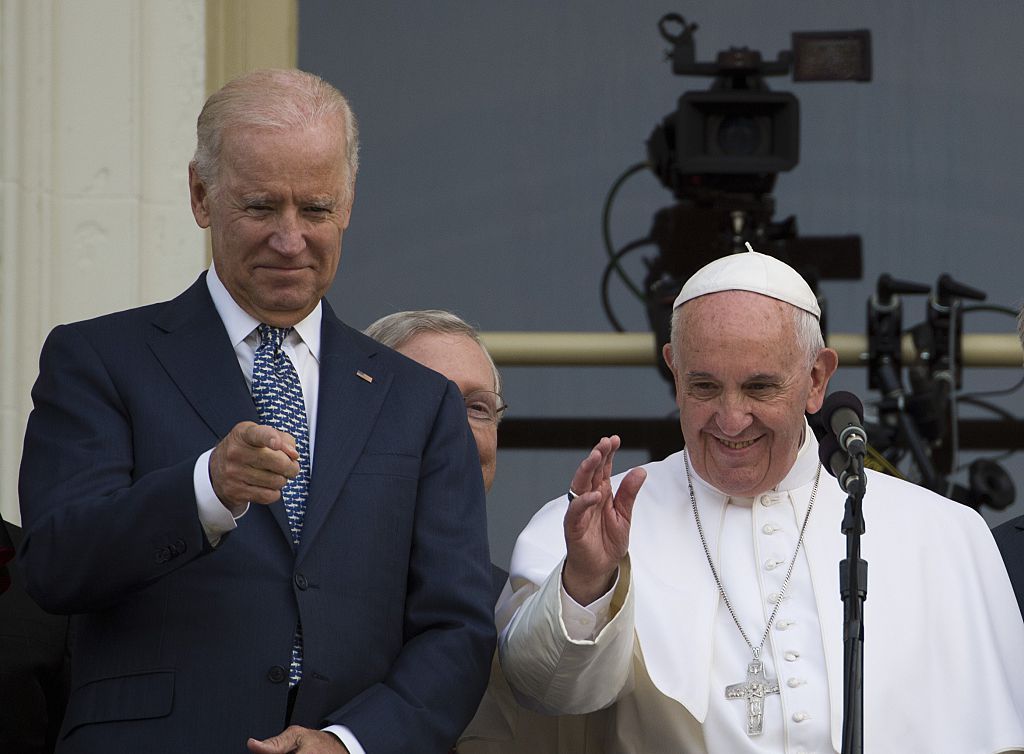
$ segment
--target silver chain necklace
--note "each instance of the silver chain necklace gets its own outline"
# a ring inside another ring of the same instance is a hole
[[[793,570],[804,539],[806,528],[814,505],[822,468],[819,462],[806,514],[801,527],[797,543],[774,608],[768,620],[758,647],[753,645],[738,618],[724,587],[712,558],[700,518],[688,460],[688,452],[683,457],[689,494],[698,531],[707,561],[721,597],[742,637],[752,652],[752,661],[748,664],[746,681],[727,686],[725,692],[726,699],[744,699],[747,703],[747,736],[760,735],[763,730],[764,701],[767,694],[779,694],[780,690],[778,679],[769,680],[765,677],[763,665],[760,656],[788,588]]]

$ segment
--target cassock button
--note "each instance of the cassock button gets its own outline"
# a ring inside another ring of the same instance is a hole
[[[794,662],[798,660],[800,656],[800,652],[791,650],[784,653],[784,657],[786,661],[790,662]]]
[[[766,494],[760,497],[760,502],[763,507],[768,507],[774,504],[774,502],[771,497],[771,496]]]
[[[807,712],[797,712],[792,715],[793,721],[797,723],[801,723],[811,718]]]
[[[267,675],[268,680],[274,683],[280,683],[287,678],[287,673],[283,667],[275,665],[268,670]]]
[[[794,677],[787,680],[788,687],[793,688],[797,688],[802,685],[806,684],[806,680],[799,678]]]
[[[778,531],[780,527],[770,523],[766,523],[762,528],[763,533],[767,535],[772,535]]]

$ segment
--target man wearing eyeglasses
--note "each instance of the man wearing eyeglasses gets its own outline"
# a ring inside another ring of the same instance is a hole
[[[433,309],[397,312],[378,319],[366,329],[365,333],[379,342],[440,373],[456,383],[465,400],[468,420],[478,448],[485,490],[489,492],[495,478],[498,423],[506,407],[501,395],[500,375],[491,357],[482,343],[476,329],[451,312]]]

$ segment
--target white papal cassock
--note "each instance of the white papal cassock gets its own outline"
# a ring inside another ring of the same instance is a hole
[[[768,678],[778,678],[781,693],[766,697],[763,735],[747,737],[745,701],[725,699],[725,686],[744,680],[751,653],[719,596],[698,535],[687,488],[682,452],[646,466],[648,476],[633,509],[629,558],[622,565],[607,624],[587,627],[588,612],[568,603],[559,581],[565,550],[562,523],[567,503],[563,496],[540,509],[519,538],[512,558],[510,584],[497,608],[500,664],[521,702],[547,714],[580,714],[607,707],[584,750],[594,751],[596,738],[614,754],[785,752],[839,752],[842,732],[843,606],[839,592],[839,563],[847,552],[841,528],[846,496],[824,471],[791,582],[762,654]],[[1024,626],[1006,573],[987,526],[976,512],[914,485],[869,472],[864,508],[867,531],[862,539],[862,556],[869,564],[864,653],[864,752],[967,754],[1024,750]],[[730,498],[693,474],[693,484],[709,548],[742,625],[756,646],[780,592],[808,505],[818,465],[818,445],[809,429],[795,465],[778,487],[754,498]],[[501,695],[499,677],[480,710],[514,736],[516,711]],[[488,720],[477,718],[475,739],[486,742]]]

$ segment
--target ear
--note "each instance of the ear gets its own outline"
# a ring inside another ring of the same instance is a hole
[[[830,348],[824,348],[819,351],[811,371],[811,388],[805,409],[809,413],[817,413],[822,405],[829,380],[837,368],[839,359],[836,351]]]
[[[208,208],[209,190],[197,173],[195,161],[189,163],[188,173],[191,208],[198,226],[204,229],[210,227],[210,213]]]
[[[663,359],[673,375],[674,382],[676,379],[676,368],[674,362],[672,344],[668,342],[663,345],[662,354]]]

